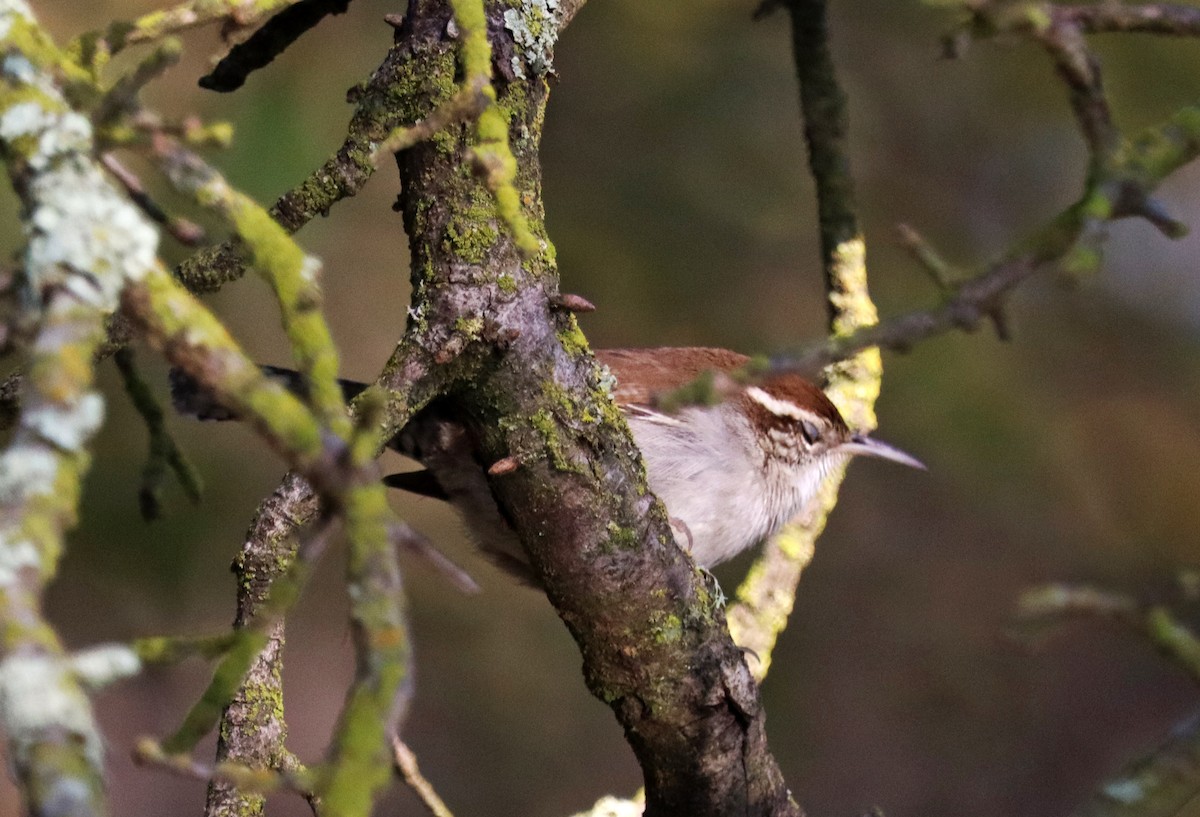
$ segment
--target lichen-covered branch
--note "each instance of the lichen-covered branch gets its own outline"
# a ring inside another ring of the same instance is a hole
[[[272,495],[260,507],[234,565],[237,582],[237,616],[234,627],[246,628],[261,614],[273,587],[284,578],[295,557],[295,534],[315,517],[319,503],[307,482],[295,472],[288,474]],[[228,761],[248,767],[275,769],[287,760],[281,679],[284,624],[279,620],[268,632],[267,644],[254,660],[241,685],[222,713],[217,753],[218,763]],[[402,343],[384,378],[388,383],[386,419],[380,439],[389,438],[442,387],[442,380],[422,360],[422,356]],[[250,817],[263,814],[264,800],[260,792],[239,790],[228,780],[219,777],[210,783],[205,813],[207,817]]]
[[[326,443],[320,426],[304,403],[265,375],[240,349],[221,323],[162,268],[155,268],[141,280],[130,286],[122,293],[122,311],[171,362],[201,382],[225,404],[235,409],[292,464],[312,468],[326,455]]]
[[[407,644],[398,570],[389,536],[390,512],[372,462],[383,442],[378,433],[380,396],[375,411],[365,410],[361,426],[353,429],[336,382],[337,358],[327,326],[320,312],[314,265],[268,215],[214,174],[176,155],[170,159],[178,181],[195,191],[199,199],[222,210],[233,223],[254,264],[273,287],[280,305],[284,326],[305,376],[309,398],[323,428],[318,452],[284,445],[325,500],[326,509],[342,514],[351,550],[350,590],[360,669],[342,714],[334,749],[326,765],[314,772],[314,789],[329,815],[366,815],[391,767],[386,732],[390,713],[407,672]],[[186,751],[211,727],[268,640],[267,628],[290,606],[307,571],[305,559],[294,560],[289,580],[275,580],[258,618],[239,629],[239,640],[218,668],[211,686],[176,734],[163,747],[169,752]],[[192,299],[155,278],[156,287],[143,289],[126,299],[130,310],[173,357],[192,350],[210,362],[223,344],[217,327],[209,326],[207,337],[196,331],[204,316],[187,308]],[[238,381],[244,362],[225,350],[237,365],[226,365],[215,391],[235,410],[252,405],[229,386]],[[275,416],[260,416],[257,421],[269,429],[279,426]],[[320,455],[308,462],[296,453]],[[331,437],[340,444],[330,450],[327,440]],[[187,325],[185,336],[177,330]]]
[[[1185,26],[1195,13],[1182,7],[1149,4],[1135,8],[1113,4],[1062,6],[1040,3],[980,3],[963,4],[970,14],[958,33],[977,39],[1007,32],[1031,37],[1047,48],[1069,89],[1074,110],[1093,159],[1081,198],[971,277],[940,287],[946,295],[937,306],[886,319],[876,325],[863,325],[842,336],[834,335],[778,363],[810,372],[873,347],[904,351],[926,338],[955,329],[974,330],[982,320],[992,320],[1004,334],[1003,306],[1008,293],[1032,274],[1053,264],[1074,272],[1093,269],[1099,260],[1094,245],[1106,221],[1133,216],[1144,218],[1169,237],[1178,238],[1187,232],[1151,195],[1165,178],[1200,155],[1200,105],[1183,106],[1162,124],[1128,138],[1114,125],[1100,77],[1098,62],[1079,37],[1080,32],[1142,30],[1163,33],[1194,33]]]
[[[23,2],[0,2],[0,148],[22,203],[28,241],[25,253],[25,287],[21,307],[38,332],[27,352],[28,374],[21,383],[22,405],[12,438],[0,458],[0,618],[6,623],[0,646],[0,720],[8,740],[8,758],[21,784],[31,815],[102,815],[106,813],[102,767],[103,748],[83,685],[53,629],[41,618],[41,594],[55,573],[64,546],[63,535],[75,524],[81,481],[90,461],[87,445],[103,418],[103,400],[93,389],[93,359],[122,287],[146,274],[156,262],[157,234],[144,224],[136,210],[115,191],[90,159],[93,132],[87,119],[71,110],[55,81],[60,57]]]
[[[1120,3],[1102,2],[1083,5],[1053,5],[1048,11],[1056,21],[1071,22],[1089,33],[1140,32],[1164,35],[1191,36],[1200,35],[1200,10],[1194,6],[1165,3],[1140,3],[1131,5]]]
[[[228,762],[256,768],[279,769],[286,754],[285,743],[288,728],[284,719],[282,680],[282,655],[285,622],[277,619],[266,632],[266,644],[253,660],[238,689],[226,703],[221,716],[216,757],[218,764]],[[261,505],[233,567],[237,582],[237,612],[234,625],[238,633],[260,618],[272,587],[286,575],[296,556],[296,532],[316,515],[319,503],[307,482],[293,471]],[[252,817],[263,814],[265,799],[260,792],[243,791],[226,779],[216,778],[208,786],[205,817]]]
[[[280,308],[284,327],[305,381],[308,399],[319,420],[340,437],[349,439],[350,422],[337,379],[339,363],[332,336],[321,312],[322,300],[318,280],[320,264],[315,258],[306,255],[287,233],[267,212],[248,197],[232,188],[220,175],[185,151],[173,150],[166,158],[169,172],[177,184],[192,193],[200,203],[217,209],[229,220],[249,252],[251,265],[271,286]]]
[[[391,62],[385,62],[370,78],[352,90],[350,95],[356,106],[341,147],[324,164],[271,205],[270,214],[287,232],[294,233],[318,215],[325,215],[338,202],[357,193],[374,173],[381,148],[390,139],[395,139],[397,150],[419,139],[432,138],[443,127],[474,115],[482,107],[466,96],[461,106],[453,102],[457,94],[466,94],[470,84],[456,90],[452,75],[433,97],[410,102],[415,78],[390,68]],[[241,276],[246,270],[241,248],[233,242],[226,242],[198,253],[182,263],[177,270],[178,276],[192,292],[214,291]]]
[[[356,675],[340,717],[331,752],[316,790],[323,800],[322,813],[335,817],[368,817],[377,792],[390,780],[393,766],[389,741],[408,703],[402,687],[407,676],[409,641],[399,567],[386,522],[389,514],[383,483],[376,481],[349,495],[345,514],[348,538],[351,544],[348,572],[352,629],[356,650]],[[367,455],[373,460],[375,453],[373,445],[359,452]]]
[[[155,257],[156,233],[92,162],[91,125],[57,93],[54,77],[34,62],[39,56],[58,71],[62,57],[23,9],[0,7],[8,45],[0,113],[0,142],[33,226],[25,273],[32,291],[25,301],[41,331],[33,346],[18,429],[4,458],[0,545],[7,571],[6,619],[25,625],[8,627],[0,659],[0,702],[13,756],[35,814],[52,804],[74,814],[104,813],[99,744],[80,682],[89,666],[93,680],[115,677],[116,669],[65,657],[52,631],[38,617],[40,591],[55,569],[64,529],[73,522],[88,439],[102,416],[99,398],[88,391],[106,319],[120,300],[124,314],[169,358],[251,422],[315,488],[328,518],[342,517],[351,544],[351,580],[360,667],[329,763],[316,775],[316,795],[327,794],[330,815],[365,815],[391,766],[385,729],[407,668],[399,576],[389,538],[392,520],[372,460],[379,448],[381,394],[365,395],[364,423],[353,427],[336,384],[337,358],[321,312],[314,265],[267,215],[180,149],[168,153],[170,170],[231,219],[251,258],[278,296],[285,328],[307,380],[311,408],[265,377],[241,352],[218,321],[161,268]],[[265,644],[273,623],[293,604],[327,524],[313,528],[284,580],[275,581],[259,614],[231,638],[208,690],[164,747],[168,754],[185,754],[211,727]],[[134,650],[117,650],[135,670],[140,663]]]
[[[488,187],[495,198],[498,216],[510,231],[515,244],[525,255],[532,255],[540,250],[539,241],[529,229],[514,182],[516,177],[516,161],[509,145],[509,112],[496,106],[496,93],[492,83],[492,50],[488,35],[484,0],[449,0],[463,40],[459,56],[467,87],[474,88],[490,103],[481,110],[477,118],[475,132],[476,141],[471,150],[472,161],[482,170]],[[558,24],[554,13],[557,3],[537,3],[526,2],[521,10],[512,9],[513,16],[505,15],[505,25],[530,33],[530,37],[536,41],[535,29],[539,32],[556,31]],[[540,53],[530,60],[532,68],[543,57]]]
[[[199,26],[218,21],[227,21],[241,27],[248,27],[299,0],[258,0],[250,4],[241,0],[189,0],[169,9],[151,12],[131,22],[112,24],[102,38],[98,35],[90,35],[81,39],[93,48],[98,45],[112,55],[133,45],[149,42]]]
[[[846,139],[848,127],[845,96],[838,82],[830,50],[825,0],[790,0],[784,4],[790,16],[801,107],[809,153],[809,168],[816,182],[823,270],[826,282],[831,337],[840,338],[877,323],[877,313],[868,291],[864,240],[859,226]],[[791,612],[800,576],[814,554],[815,544],[836,501],[842,473],[827,478],[813,507],[787,525],[767,544],[736,592],[737,603],[728,610],[729,626],[736,642],[758,657],[753,666],[756,677],[762,679],[769,671],[773,647]],[[874,429],[876,421],[873,409],[881,385],[882,363],[878,349],[867,348],[831,364],[826,372],[826,390],[852,427]]]

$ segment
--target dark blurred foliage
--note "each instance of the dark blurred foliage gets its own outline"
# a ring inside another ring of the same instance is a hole
[[[1132,592],[1168,594],[1177,569],[1195,565],[1200,517],[1200,287],[1195,274],[1196,238],[1171,244],[1142,223],[1113,226],[1103,270],[1071,285],[1048,274],[1012,299],[1013,342],[1004,345],[986,332],[937,338],[903,356],[887,355],[880,435],[925,459],[928,475],[870,462],[854,464],[764,688],[772,744],[799,799],[815,815],[852,815],[876,804],[893,816],[1061,814],[1196,705],[1194,685],[1134,637],[1097,623],[1075,623],[1037,642],[1013,636],[1013,605],[1022,588],[1052,580],[1081,580]],[[751,0],[594,0],[560,41],[543,155],[548,216],[567,291],[580,292],[600,306],[583,324],[595,345],[716,344],[772,352],[821,334],[823,320],[814,223],[784,17],[751,23]],[[896,222],[911,223],[956,263],[977,265],[1069,203],[1080,188],[1084,148],[1046,57],[1025,43],[979,44],[954,63],[938,58],[946,14],[914,1],[834,2],[835,47],[851,102],[853,154],[876,294],[884,315],[932,304],[937,294],[892,239]],[[464,598],[419,562],[406,562],[419,689],[406,733],[429,776],[459,815],[566,815],[607,792],[632,793],[639,774],[609,712],[585,692],[574,646],[546,602],[474,559],[456,521],[430,502],[396,500],[398,509],[477,575],[485,592]],[[106,365],[111,420],[99,439],[80,524],[48,608],[72,646],[162,632],[208,632],[231,620],[234,585],[226,569],[257,503],[279,477],[281,465],[242,428],[175,424],[209,484],[199,508],[172,493],[166,518],[148,526],[137,517],[136,486],[146,438]],[[377,64],[391,38],[382,18],[395,4],[358,0],[229,97],[195,89],[217,38],[209,29],[187,34],[188,57],[148,97],[167,112],[233,120],[237,144],[215,160],[241,188],[269,202],[334,150],[349,112],[342,94]],[[305,246],[323,259],[330,312],[349,376],[372,377],[400,335],[407,296],[405,236],[389,206],[397,183],[386,169],[358,196],[300,234]],[[115,814],[199,813],[204,787],[131,765],[127,752],[134,735],[168,733],[207,679],[205,666],[159,671],[101,695],[96,705],[110,739]],[[292,747],[306,760],[320,756],[351,670],[338,557],[331,554],[290,631],[286,676]],[[1200,92],[1200,42],[1109,36],[1098,41],[1115,107],[1127,127],[1150,125]],[[257,357],[287,361],[266,289],[250,278],[209,299]],[[153,2],[48,0],[34,4],[59,38],[152,8]],[[1168,183],[1162,197],[1184,221],[1200,222],[1195,168]],[[378,813],[420,813],[411,795],[395,792]],[[275,814],[304,814],[303,804],[278,796]],[[745,562],[719,572],[731,590]],[[4,784],[4,811],[15,813],[14,791]],[[161,387],[162,366],[145,365]]]

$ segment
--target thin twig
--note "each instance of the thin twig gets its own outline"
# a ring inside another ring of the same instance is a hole
[[[1044,47],[1051,56],[1070,93],[1070,101],[1081,131],[1087,141],[1093,165],[1102,168],[1115,159],[1114,155],[1121,143],[1121,134],[1116,125],[1105,93],[1099,60],[1087,46],[1082,29],[1069,17],[1052,17],[1051,25],[1043,27],[1030,26],[1031,36]]]
[[[110,151],[100,154],[100,162],[124,188],[132,200],[146,216],[163,227],[174,239],[185,246],[194,247],[204,243],[206,235],[202,227],[189,220],[170,216],[159,206],[147,192],[138,177],[121,163]]]
[[[938,289],[944,293],[952,293],[956,287],[959,274],[937,251],[928,241],[909,225],[901,224],[896,226],[900,244],[919,265],[927,272]]]
[[[1130,596],[1085,585],[1053,584],[1026,591],[1019,600],[1018,612],[1023,621],[1057,620],[1070,616],[1088,616],[1117,621],[1140,634],[1173,663],[1185,671],[1194,682],[1200,685],[1200,638],[1192,628],[1185,624],[1165,605],[1141,603]]]
[[[110,53],[115,54],[132,45],[149,42],[199,26],[219,21],[238,27],[249,27],[261,19],[293,4],[298,0],[263,0],[253,3],[247,3],[242,0],[189,0],[172,8],[147,14],[130,23],[115,23],[110,25],[103,39]]]
[[[422,774],[418,765],[416,756],[397,734],[392,740],[395,764],[406,783],[419,798],[433,817],[454,817],[452,813],[428,780]]]
[[[154,766],[186,778],[201,781],[223,780],[243,790],[263,794],[282,789],[299,794],[307,798],[312,797],[313,779],[316,775],[298,765],[288,764],[287,768],[274,769],[256,768],[226,761],[211,765],[205,764],[184,753],[170,752],[151,738],[139,739],[133,751],[133,758],[139,763]]]
[[[859,225],[847,145],[848,118],[845,99],[830,49],[825,0],[788,0],[785,4],[791,19],[793,50],[809,154],[809,169],[816,183],[822,258],[831,336],[841,338],[874,325],[879,320],[868,290],[864,242]],[[792,608],[801,574],[813,556],[814,544],[837,500],[842,472],[826,479],[814,504],[780,531],[763,551],[736,592],[737,602],[726,614],[735,642],[751,651],[757,658],[751,669],[760,681],[770,668],[773,648]],[[869,430],[875,426],[874,404],[880,390],[882,367],[879,352],[862,347],[828,370],[828,392],[852,425]]]
[[[439,550],[423,535],[406,523],[394,523],[389,530],[393,541],[398,547],[423,559],[462,592],[474,594],[480,591],[478,583],[461,567],[455,563]]]
[[[345,13],[351,0],[300,0],[294,5],[283,9],[265,23],[245,41],[234,46],[218,63],[210,73],[200,78],[199,87],[220,92],[231,92],[241,87],[250,73],[268,65],[302,35],[322,21],[326,16]]]
[[[1053,5],[1050,14],[1056,20],[1068,21],[1079,26],[1088,33],[1112,33],[1116,32],[1149,33],[1162,35],[1195,36],[1200,35],[1200,9],[1193,6],[1161,3],[1129,4],[1114,2],[1103,2],[1084,5]]]
[[[199,502],[203,491],[201,478],[167,428],[162,409],[153,393],[137,371],[132,350],[127,347],[116,351],[115,361],[128,397],[146,426],[149,437],[149,449],[139,492],[139,503],[143,518],[150,520],[157,519],[161,514],[161,504],[165,481],[168,470],[174,473],[185,493],[193,503]]]

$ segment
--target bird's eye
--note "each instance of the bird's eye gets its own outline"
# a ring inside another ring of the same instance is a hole
[[[809,445],[815,444],[820,436],[820,431],[817,425],[813,422],[809,420],[800,420],[800,428],[802,436]]]

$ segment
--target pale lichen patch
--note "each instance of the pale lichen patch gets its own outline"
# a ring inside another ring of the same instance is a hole
[[[301,264],[299,271],[299,275],[301,279],[305,284],[314,286],[318,283],[322,267],[322,263],[315,257],[306,255]]]
[[[121,290],[128,281],[141,279],[156,262],[158,233],[131,204],[117,196],[98,171],[81,159],[73,157],[51,172],[40,174],[30,191],[39,204],[29,223],[30,242],[26,253],[26,266],[31,286],[38,288],[63,283],[81,300],[106,311],[114,310]]]
[[[13,21],[13,17],[20,17],[28,21],[33,20],[33,13],[31,7],[23,0],[0,0],[0,38],[6,36]]]
[[[142,670],[142,661],[136,652],[127,645],[117,644],[109,644],[94,647],[77,653],[70,658],[70,666],[76,677],[85,685],[94,689],[101,688],[119,680],[137,675]]]
[[[42,170],[50,166],[55,159],[65,155],[90,149],[93,129],[86,117],[71,111],[53,109],[50,100],[28,100],[10,105],[0,118],[0,137],[6,141],[25,139],[33,141],[33,147],[25,158],[34,170]],[[29,67],[27,60],[10,58],[5,61],[6,74],[11,64],[20,70],[20,62]]]
[[[58,468],[58,461],[55,455],[48,450],[35,448],[26,450],[17,457],[8,451],[0,460],[0,504],[18,502],[25,496],[38,493],[48,493],[52,491]]]
[[[35,545],[27,540],[22,540],[3,545],[3,538],[0,534],[0,589],[12,587],[20,581],[22,572],[40,567],[41,562],[40,553]]]
[[[77,686],[67,681],[68,670],[63,660],[52,656],[23,653],[15,653],[0,661],[0,707],[14,761],[20,764],[28,763],[26,753],[35,746],[40,737],[54,730],[67,730],[72,737],[81,742],[89,762],[97,769],[102,765],[102,744],[93,724],[88,699]]]
[[[80,451],[102,423],[104,416],[104,400],[99,394],[89,392],[82,395],[71,405],[44,404],[37,412],[28,412],[22,424],[51,444],[65,451]]]
[[[511,33],[521,55],[512,57],[512,68],[515,75],[520,78],[526,77],[522,63],[530,68],[539,77],[551,70],[552,50],[557,38],[560,22],[557,14],[559,7],[558,0],[522,0],[519,9],[508,9],[504,15],[504,25]]]

